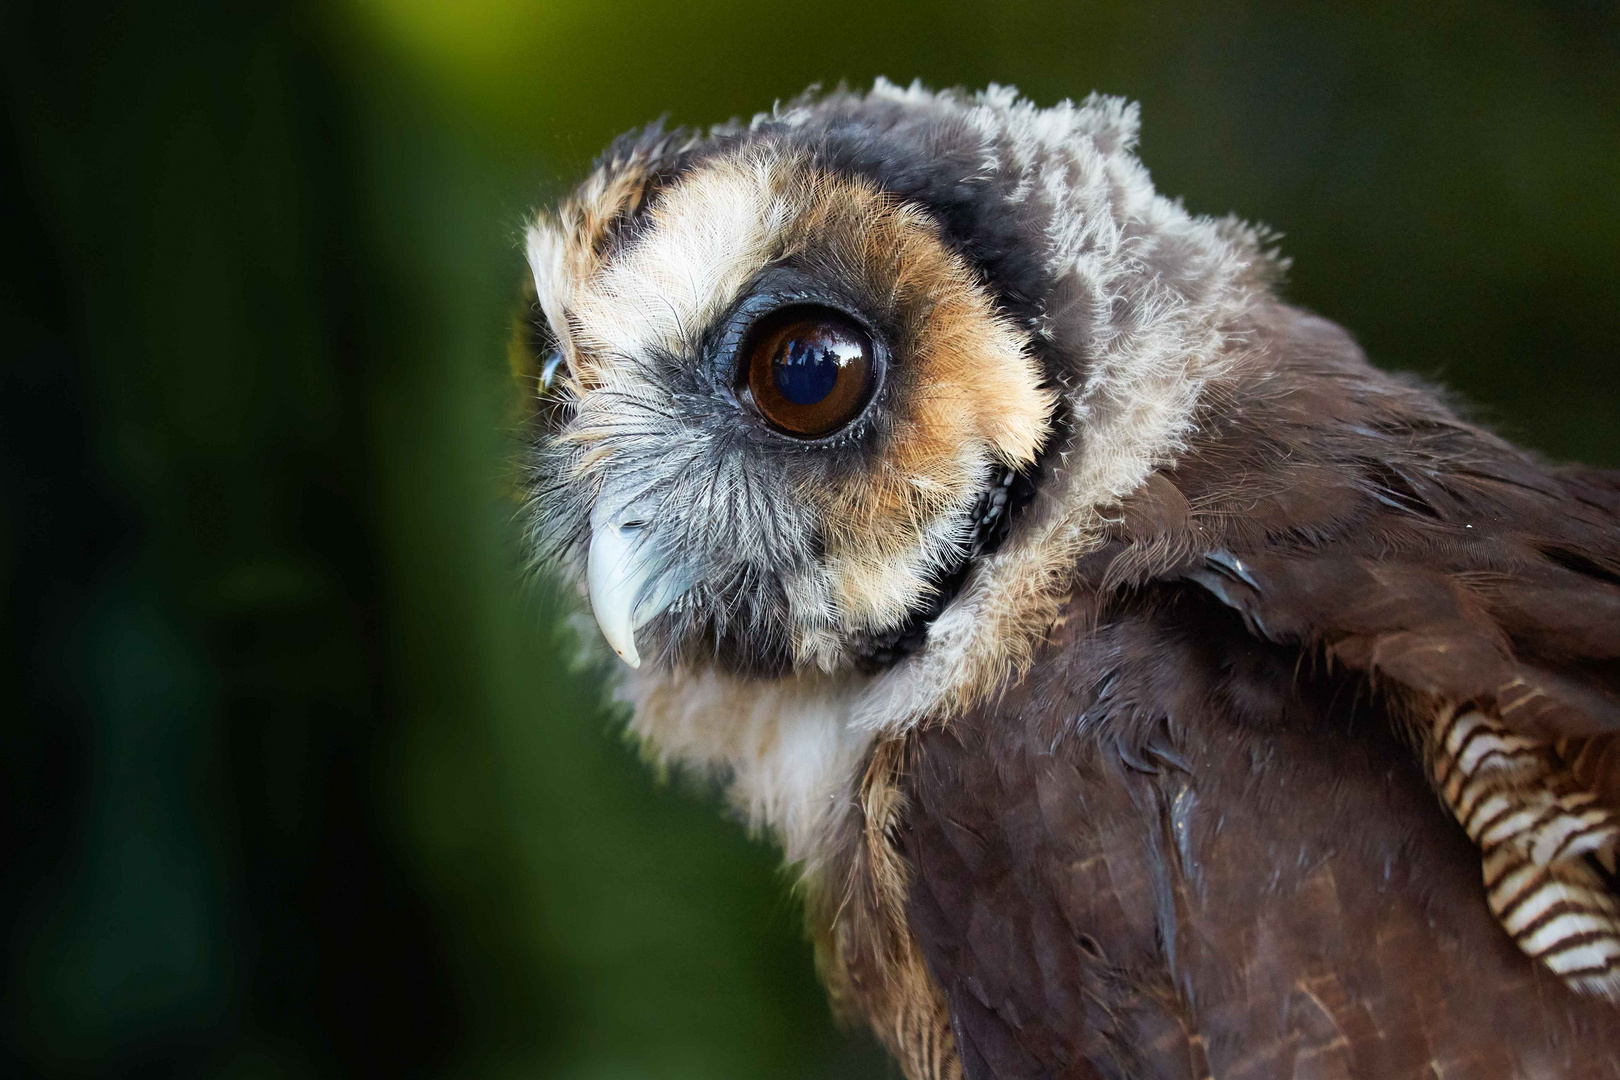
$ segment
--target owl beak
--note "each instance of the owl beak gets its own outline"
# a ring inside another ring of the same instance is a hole
[[[668,608],[687,588],[689,584],[650,541],[653,519],[632,506],[614,512],[600,509],[592,515],[592,533],[587,562],[587,583],[592,609],[604,637],[617,654],[634,669],[642,662],[635,643],[635,631]]]

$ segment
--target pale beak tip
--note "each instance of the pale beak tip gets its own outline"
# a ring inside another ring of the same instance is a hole
[[[606,597],[593,594],[592,599],[598,624],[606,641],[616,654],[633,669],[639,668],[641,661],[635,642],[635,627],[627,612],[610,602],[619,598],[611,595]]]
[[[588,559],[587,577],[590,602],[604,638],[617,655],[633,669],[639,668],[641,661],[635,642],[634,604],[646,577],[646,560],[637,558],[635,535],[609,523],[594,527]]]
[[[634,670],[642,665],[634,637],[637,629],[667,609],[686,588],[689,580],[669,565],[656,549],[648,546],[648,530],[643,526],[652,513],[639,513],[632,524],[624,523],[601,507],[593,516],[591,539],[587,559],[587,583],[590,602],[605,639],[621,659]],[[625,510],[618,517],[630,516]]]

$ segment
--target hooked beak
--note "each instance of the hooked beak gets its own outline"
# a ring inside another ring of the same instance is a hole
[[[612,512],[599,504],[592,516],[592,532],[587,561],[587,582],[592,610],[607,642],[621,658],[633,668],[639,668],[641,660],[634,639],[635,631],[667,609],[690,586],[690,581],[657,550],[651,539],[656,509],[634,504]]]

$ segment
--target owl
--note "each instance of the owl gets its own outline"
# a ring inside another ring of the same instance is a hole
[[[1156,191],[1135,152],[1138,109],[1108,96],[1040,109],[1006,88],[941,93],[879,81],[871,90],[816,93],[701,133],[652,127],[617,140],[578,189],[526,228],[537,375],[522,487],[534,558],[579,588],[616,660],[632,731],[661,759],[719,777],[740,815],[778,841],[800,881],[823,975],[836,1008],[871,1025],[910,1079],[1620,1077],[1620,474],[1547,464],[1461,417],[1433,387],[1373,368],[1344,329],[1278,299],[1281,258],[1262,229],[1197,215]]]

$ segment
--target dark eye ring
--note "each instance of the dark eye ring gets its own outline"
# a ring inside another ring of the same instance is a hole
[[[805,438],[823,437],[850,423],[862,412],[877,382],[878,364],[870,334],[850,317],[834,309],[813,305],[796,305],[777,310],[761,318],[745,336],[738,373],[739,388],[769,424],[786,433]]]

